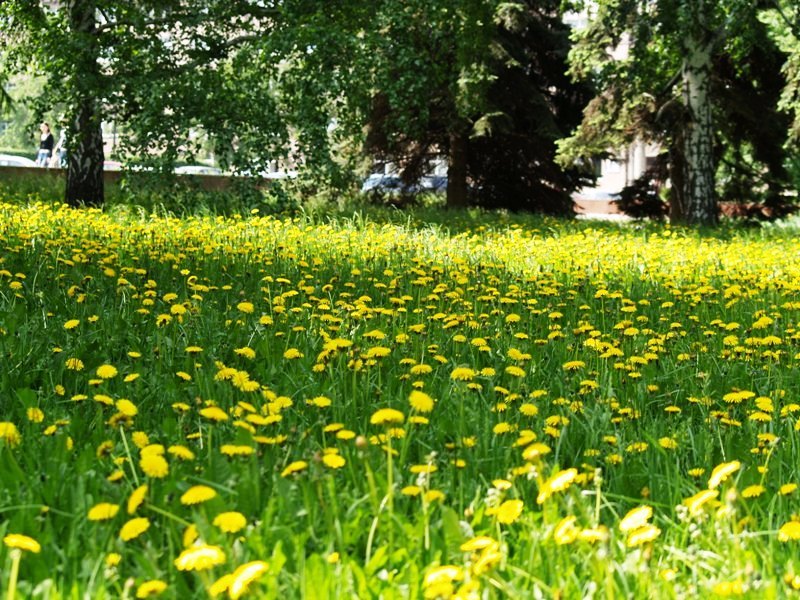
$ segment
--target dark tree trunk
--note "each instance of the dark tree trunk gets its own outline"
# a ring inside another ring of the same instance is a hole
[[[685,160],[683,154],[683,140],[679,134],[674,143],[674,147],[669,149],[669,178],[671,182],[671,188],[669,191],[669,219],[672,224],[682,224],[686,223],[686,202],[684,197],[684,193],[686,188],[684,181],[685,177]]]
[[[450,132],[449,139],[448,174],[446,204],[447,208],[462,208],[468,205],[467,182],[467,163],[468,137],[465,129],[458,128]]]
[[[79,109],[78,117],[75,123],[75,129],[69,142],[66,190],[66,201],[68,205],[75,207],[84,205],[93,206],[101,206],[104,201],[103,163],[104,159],[102,132],[93,100],[89,99]]]
[[[95,12],[95,0],[71,0],[69,8],[70,24],[73,34],[83,39],[78,56],[75,61],[76,69],[73,75],[75,99],[72,109],[72,117],[68,141],[67,177],[65,199],[68,205],[75,207],[86,205],[99,207],[104,201],[103,163],[104,155],[100,113],[96,96],[97,83],[101,76],[98,63],[98,51],[94,36],[96,27]]]

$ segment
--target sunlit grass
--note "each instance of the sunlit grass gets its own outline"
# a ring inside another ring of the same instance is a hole
[[[34,204],[0,206],[0,350],[5,367],[0,372],[0,587],[25,598],[209,597],[416,598],[541,597],[781,597],[800,587],[798,571],[798,365],[800,361],[800,243],[793,228],[758,231],[727,228],[719,235],[640,225],[619,226],[485,215],[439,215],[434,225],[422,213],[347,217],[157,217],[118,209],[107,214]]]

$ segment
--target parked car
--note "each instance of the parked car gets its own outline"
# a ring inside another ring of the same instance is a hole
[[[362,185],[361,192],[363,193],[393,195],[411,195],[421,193],[441,193],[446,192],[447,186],[447,176],[423,176],[417,183],[411,184],[405,184],[398,175],[388,175],[380,173],[376,173],[367,177]]]
[[[37,167],[36,163],[32,160],[25,157],[17,156],[16,155],[0,154],[0,166],[25,167]]]
[[[175,168],[174,173],[182,175],[222,175],[223,171],[218,168],[205,165],[186,165]]]
[[[423,176],[418,184],[420,191],[424,192],[441,193],[446,193],[447,189],[448,180],[447,176]]]
[[[260,173],[260,176],[265,179],[272,180],[291,179],[296,178],[298,174],[296,171],[276,171],[272,172],[264,172]]]

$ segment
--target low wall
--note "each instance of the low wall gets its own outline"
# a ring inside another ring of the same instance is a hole
[[[615,203],[610,200],[585,199],[580,197],[574,197],[575,207],[575,211],[579,214],[614,215],[624,214]]]
[[[65,180],[67,170],[58,168],[0,166],[0,179],[7,179],[22,178],[30,180],[39,177],[51,178],[54,182],[58,180]],[[206,191],[224,191],[230,188],[236,181],[242,179],[228,176],[208,175],[175,175],[181,182],[188,182],[193,186]],[[125,173],[117,170],[103,170],[104,182],[106,186],[117,186]],[[160,178],[164,176],[143,172],[134,174],[138,177],[146,178],[150,176]],[[260,180],[257,185],[264,188],[268,185],[268,180]]]

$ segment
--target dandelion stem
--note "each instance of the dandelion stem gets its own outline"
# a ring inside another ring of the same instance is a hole
[[[140,484],[136,470],[123,428],[121,426],[119,428],[125,450],[135,483],[138,488]]]
[[[146,507],[147,509],[166,517],[171,519],[187,527],[191,525],[191,523],[167,511],[153,505],[147,504]]]
[[[11,571],[10,571],[7,595],[7,600],[14,600],[16,596],[16,589],[18,577],[20,560],[22,553],[20,549],[12,549],[10,553],[12,560]]]
[[[393,478],[393,467],[392,436],[391,432],[387,430],[387,467],[388,471],[387,476],[387,503],[389,519],[388,522],[389,532],[389,554],[390,560],[394,550],[393,539],[393,489],[394,485]]]

